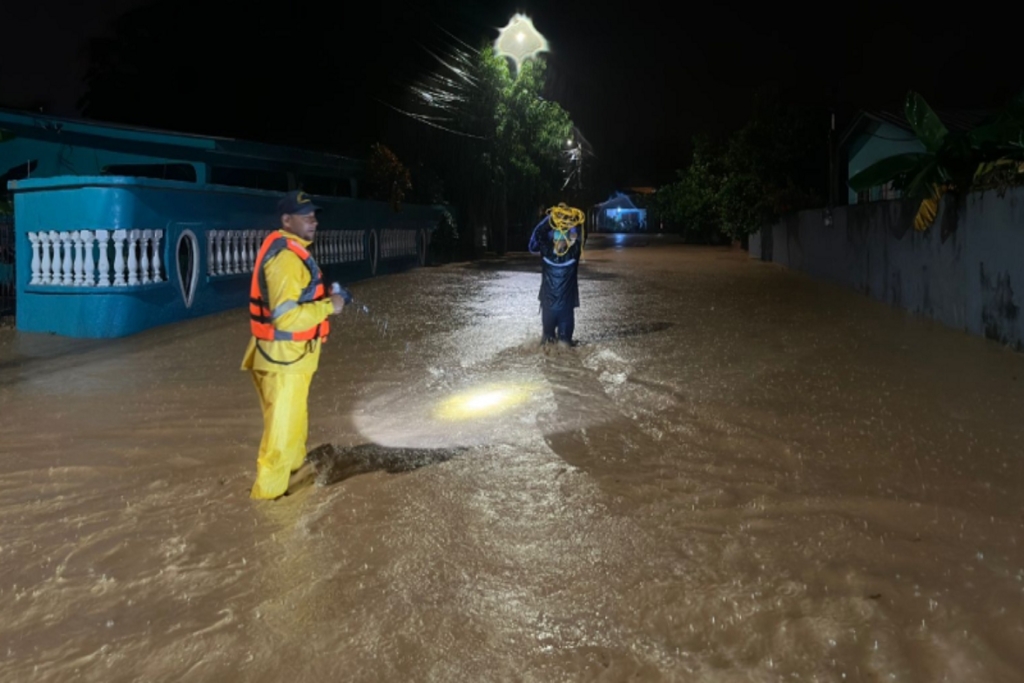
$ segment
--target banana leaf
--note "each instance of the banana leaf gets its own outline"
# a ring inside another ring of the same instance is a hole
[[[1009,141],[1016,141],[1020,133],[1022,122],[1017,120],[1007,112],[1003,112],[997,118],[990,122],[979,126],[970,131],[969,135],[973,144],[980,146],[987,144],[999,144]]]
[[[901,154],[881,159],[849,179],[849,186],[856,192],[866,191],[874,187],[880,186],[906,175],[916,175],[932,156],[927,154],[914,152]]]
[[[987,161],[979,164],[971,181],[971,186],[976,189],[985,189],[1013,184],[1019,184],[1024,178],[1024,161],[1012,158],[1003,158],[992,161]]]
[[[949,132],[935,113],[920,94],[912,91],[908,93],[905,108],[905,115],[915,134],[929,152],[937,153],[942,144],[943,140]]]
[[[934,157],[930,157],[927,161],[917,172],[906,186],[905,192],[908,197],[936,197],[936,188],[947,184],[950,180]]]
[[[952,183],[956,189],[965,191],[969,189],[973,177],[982,158],[980,151],[973,143],[968,133],[961,132],[947,134],[939,151],[936,155],[936,160],[944,180]]]
[[[1006,108],[1006,112],[1018,120],[1024,120],[1024,90],[1022,90],[1011,99]]]
[[[1006,156],[1018,158],[1024,158],[1024,90],[1016,95],[996,118],[977,127],[969,133],[971,142],[981,153],[983,157],[990,160]]]
[[[1019,119],[1005,111],[996,120],[970,131],[971,142],[984,158],[1003,157],[1008,157],[1024,158],[1024,116]]]

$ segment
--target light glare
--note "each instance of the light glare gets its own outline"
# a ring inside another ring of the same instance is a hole
[[[510,20],[508,25],[499,31],[499,35],[494,44],[494,48],[498,54],[513,59],[518,70],[525,61],[536,57],[539,53],[549,51],[549,46],[547,40],[534,26],[530,18],[522,14],[516,14]]]
[[[527,400],[530,394],[530,387],[513,385],[504,387],[488,387],[458,394],[447,399],[440,404],[435,413],[436,418],[444,420],[465,420],[497,414]]]

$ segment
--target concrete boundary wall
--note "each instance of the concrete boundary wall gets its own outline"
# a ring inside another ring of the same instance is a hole
[[[1019,307],[1024,289],[1024,188],[1013,188],[1000,197],[996,192],[974,193],[959,202],[946,198],[933,225],[923,233],[912,228],[919,201],[902,200],[838,207],[832,211],[832,225],[826,225],[826,213],[819,209],[788,215],[770,229],[750,236],[749,255],[858,290],[873,298],[1021,350],[1024,346],[1024,324]]]
[[[140,178],[71,176],[11,182],[15,200],[16,282],[16,324],[18,330],[84,338],[118,338],[153,327],[235,308],[245,311],[248,305],[251,274],[260,242],[280,223],[275,213],[279,194],[239,188]],[[424,264],[431,234],[441,217],[443,207],[404,204],[399,212],[386,203],[333,197],[313,197],[321,208],[317,239],[311,249],[328,281],[347,282]]]

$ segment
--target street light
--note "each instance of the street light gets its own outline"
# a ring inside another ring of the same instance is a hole
[[[534,58],[542,52],[549,52],[549,45],[546,39],[534,26],[531,19],[525,15],[516,13],[505,27],[499,30],[499,35],[494,44],[494,48],[498,54],[512,59],[518,71],[522,64],[529,59]]]

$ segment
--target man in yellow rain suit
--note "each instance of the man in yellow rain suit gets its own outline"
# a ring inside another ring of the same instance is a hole
[[[319,209],[304,192],[290,192],[277,204],[281,227],[270,234],[260,248],[253,274],[250,295],[250,320],[252,335],[241,368],[251,373],[260,400],[264,421],[264,429],[257,462],[257,476],[249,497],[256,499],[276,499],[288,491],[291,475],[302,467],[305,459],[308,424],[307,399],[313,375],[317,369],[322,345],[329,333],[328,316],[340,313],[349,297],[343,289],[341,294],[327,294],[320,270],[307,249],[313,241],[318,224],[315,212]]]

